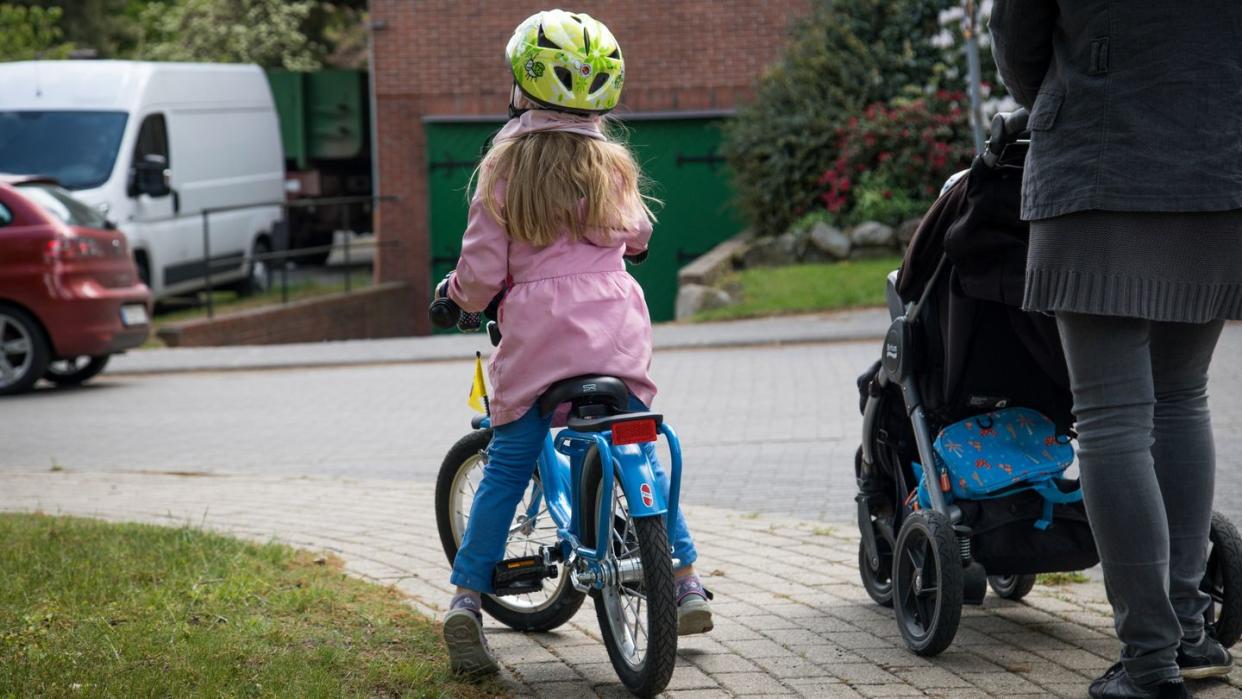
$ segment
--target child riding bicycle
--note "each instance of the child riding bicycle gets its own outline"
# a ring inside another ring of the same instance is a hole
[[[556,381],[584,374],[605,374],[622,378],[631,394],[631,409],[645,411],[657,392],[649,373],[652,348],[652,327],[641,287],[626,271],[624,257],[645,256],[654,218],[639,188],[641,173],[629,150],[606,134],[602,117],[617,105],[624,79],[624,64],[618,44],[604,24],[587,15],[554,10],[535,14],[518,26],[506,49],[515,82],[510,101],[510,121],[500,130],[476,172],[477,181],[457,268],[437,289],[437,296],[446,296],[467,312],[480,312],[503,292],[497,316],[504,336],[489,362],[492,436],[483,479],[474,496],[468,525],[450,577],[457,588],[444,622],[445,637],[454,671],[497,670],[497,664],[481,632],[481,594],[492,594],[492,572],[502,557],[516,508],[529,482],[552,420],[535,407],[536,399]],[[707,595],[692,567],[697,555],[683,517],[679,516],[669,534],[675,560],[679,635],[709,631],[713,625]],[[659,484],[667,491],[669,481],[656,460],[653,444],[645,444]]]

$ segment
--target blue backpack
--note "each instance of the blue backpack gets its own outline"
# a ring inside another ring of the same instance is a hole
[[[1055,427],[1051,420],[1038,412],[1027,408],[1006,408],[959,421],[941,431],[934,444],[940,478],[934,487],[947,487],[946,499],[980,500],[998,498],[1026,490],[1034,490],[1044,498],[1044,513],[1035,526],[1042,530],[1051,525],[1054,505],[1082,501],[1081,489],[1066,493],[1058,488],[1057,481],[1074,460],[1074,450],[1067,436],[1055,434]],[[917,498],[922,507],[930,507],[930,497],[926,490],[928,486],[921,478]]]

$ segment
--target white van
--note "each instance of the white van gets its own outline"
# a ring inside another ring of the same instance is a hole
[[[260,67],[248,65],[167,63],[115,61],[35,61],[0,63],[0,172],[51,176],[117,224],[128,237],[141,273],[157,298],[202,289],[209,270],[212,285],[250,291],[267,287],[269,265],[252,257],[273,249],[282,217],[278,203],[284,199],[284,163],[277,116],[268,82]],[[205,235],[204,210],[228,209],[207,215]]]

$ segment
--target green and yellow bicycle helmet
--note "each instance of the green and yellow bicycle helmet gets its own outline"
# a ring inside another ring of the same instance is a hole
[[[603,113],[612,110],[618,103],[624,81],[624,63],[618,43],[605,25],[586,14],[568,12],[557,9],[534,14],[518,26],[508,44],[506,51],[517,87],[529,98],[544,107],[579,113]]]

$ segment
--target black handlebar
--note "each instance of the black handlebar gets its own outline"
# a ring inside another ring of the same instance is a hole
[[[460,308],[452,299],[444,297],[434,299],[428,310],[429,316],[432,323],[436,328],[445,329],[451,328],[457,325],[462,312]]]

